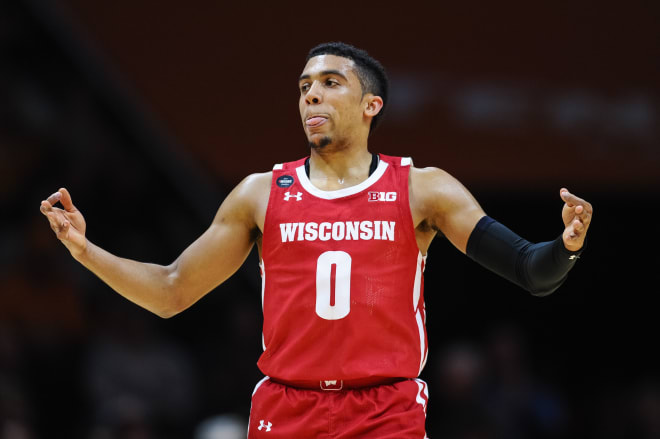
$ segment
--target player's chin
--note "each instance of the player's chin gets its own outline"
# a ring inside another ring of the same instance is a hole
[[[321,149],[332,143],[332,138],[326,134],[317,134],[308,136],[308,141],[310,148]]]

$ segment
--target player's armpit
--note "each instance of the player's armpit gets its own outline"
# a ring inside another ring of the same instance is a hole
[[[468,239],[478,221],[486,214],[479,204],[469,191],[456,179],[448,173],[440,169],[430,167],[421,169],[415,167],[411,171],[411,208],[413,212],[413,218],[417,217],[416,225],[423,222],[438,231],[448,239],[457,248],[465,254]]]
[[[179,299],[173,312],[179,312],[187,308],[236,272],[246,259],[263,225],[262,219],[268,200],[268,188],[271,173],[256,174],[245,179],[229,194],[220,207],[210,227],[180,255],[170,267],[170,274],[175,294]]]
[[[562,285],[582,251],[572,252],[565,248],[561,236],[553,241],[538,243],[534,244],[522,238],[501,224],[486,215],[477,224],[468,241],[466,252],[468,256],[483,266],[527,290],[535,296],[544,296],[550,294]]]

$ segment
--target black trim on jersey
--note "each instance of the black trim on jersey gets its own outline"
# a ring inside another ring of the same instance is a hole
[[[490,270],[525,289],[535,296],[542,296],[549,295],[561,286],[581,253],[584,247],[575,253],[565,248],[561,235],[553,241],[538,243],[534,244],[522,238],[503,225],[488,216],[484,216],[476,225],[468,240],[466,253],[469,257]]]
[[[372,153],[372,158],[369,170],[369,176],[370,176],[374,173],[378,166],[379,162],[379,158],[378,154],[376,154]],[[304,165],[305,167],[305,171],[308,178],[310,178],[310,161],[309,156],[305,161]]]

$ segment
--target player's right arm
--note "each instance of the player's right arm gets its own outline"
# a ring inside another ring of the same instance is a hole
[[[246,259],[263,225],[262,213],[265,209],[270,181],[270,173],[253,175],[245,179],[229,194],[220,207],[210,227],[169,265],[162,265],[140,262],[115,256],[89,241],[85,236],[86,223],[82,215],[75,207],[67,190],[62,188],[41,203],[41,211],[47,218],[58,239],[67,247],[73,257],[121,295],[142,307],[164,318],[175,315],[190,306],[233,274]],[[53,206],[58,202],[62,205],[61,209]]]

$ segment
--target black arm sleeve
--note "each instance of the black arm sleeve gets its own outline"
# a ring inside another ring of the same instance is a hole
[[[490,270],[527,290],[535,296],[544,296],[553,292],[562,285],[583,249],[573,252],[566,249],[561,236],[552,241],[533,244],[519,236],[503,225],[488,216],[484,216],[476,225],[468,240],[466,253],[469,257]]]

